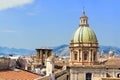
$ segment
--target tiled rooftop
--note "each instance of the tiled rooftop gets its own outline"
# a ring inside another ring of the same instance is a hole
[[[20,70],[14,71],[16,70],[1,70],[0,73],[0,80],[33,80],[40,77],[40,76],[26,71]]]
[[[105,65],[112,66],[120,66],[120,58],[115,58],[108,60],[105,64]]]

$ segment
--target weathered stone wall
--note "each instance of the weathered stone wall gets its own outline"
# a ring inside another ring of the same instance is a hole
[[[9,58],[0,57],[0,70],[4,69],[8,69],[9,68],[9,64],[10,60]]]

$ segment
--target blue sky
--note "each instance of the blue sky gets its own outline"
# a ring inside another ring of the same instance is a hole
[[[71,39],[74,32],[77,28],[79,24],[79,18],[82,14],[82,10],[84,6],[85,8],[86,14],[89,18],[89,24],[96,34],[100,45],[104,45],[120,47],[120,4],[119,6],[120,1],[118,0],[17,0],[17,3],[16,0],[0,0],[0,46],[5,46],[9,47],[22,48],[33,49],[41,47],[54,46],[60,45],[63,44],[69,44]]]

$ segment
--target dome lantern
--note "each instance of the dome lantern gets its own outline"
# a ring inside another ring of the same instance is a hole
[[[80,26],[84,26],[88,27],[89,26],[88,22],[88,18],[85,14],[85,12],[83,8],[82,16],[80,18]]]

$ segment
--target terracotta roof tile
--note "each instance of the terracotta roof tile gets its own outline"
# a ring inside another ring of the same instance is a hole
[[[17,71],[11,70],[4,70],[0,71],[0,80],[33,80],[40,77],[40,76],[26,71],[21,70]]]
[[[115,59],[111,59],[106,62],[105,65],[112,66],[117,66],[115,65],[120,66],[120,58],[113,58]]]

